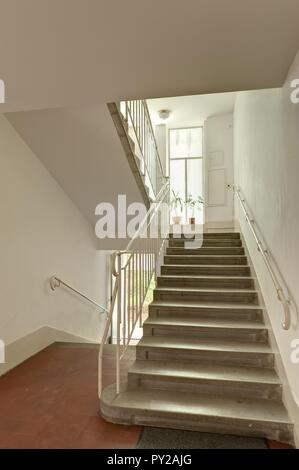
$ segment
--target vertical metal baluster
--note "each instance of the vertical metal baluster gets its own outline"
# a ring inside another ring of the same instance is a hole
[[[135,307],[136,305],[135,313],[134,324],[136,323],[138,316],[138,279],[138,252],[135,252],[135,281],[136,285],[135,294]]]
[[[140,145],[141,137],[141,132],[140,117],[140,100],[138,100],[138,140]]]
[[[134,263],[135,255],[133,251],[132,258],[132,328],[133,330],[135,311],[135,261]]]
[[[143,104],[141,101],[140,110],[141,114],[140,118],[141,130],[141,144],[142,154],[143,152],[143,117],[144,111]]]
[[[127,269],[126,267],[123,271],[123,328],[123,344],[125,348],[126,346],[128,336],[126,335],[127,333],[127,301],[126,294],[127,274]]]
[[[145,116],[144,119],[144,173],[145,171],[147,155],[147,140],[146,127]]]
[[[142,296],[142,268],[141,249],[141,238],[139,238],[139,244],[138,242],[139,248],[139,305],[140,303],[139,312],[139,326],[142,327],[142,309],[143,305]]]
[[[131,257],[128,266],[128,333],[130,336],[131,332],[131,262],[132,258]]]
[[[122,281],[121,260],[121,256],[122,255],[118,254],[118,259],[117,263],[118,267],[118,297],[117,302],[118,300],[117,307],[117,328],[116,361],[116,394],[119,394],[120,390],[120,351],[121,319],[121,308],[122,310],[121,299],[122,292],[121,285]]]

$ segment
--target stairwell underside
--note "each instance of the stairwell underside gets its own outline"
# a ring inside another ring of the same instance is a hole
[[[268,340],[268,331],[264,321],[258,286],[252,274],[239,233],[204,233],[203,247],[196,250],[184,249],[184,239],[175,239],[171,236],[154,294],[154,299],[149,308],[149,316],[143,326],[143,336],[136,348],[136,360],[129,371],[127,383],[122,384],[121,392],[116,396],[114,385],[107,387],[101,396],[101,413],[105,419],[114,423],[132,424],[259,437],[263,437],[287,443],[293,443],[293,427],[282,401],[282,386],[274,368],[274,355]]]

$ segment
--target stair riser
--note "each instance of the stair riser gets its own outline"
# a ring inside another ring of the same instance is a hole
[[[144,324],[143,331],[144,336],[173,336],[177,334],[183,337],[194,337],[200,339],[211,339],[228,340],[241,342],[243,341],[257,343],[268,343],[268,337],[267,330],[238,329],[228,328],[199,327],[163,326],[156,326],[154,327]]]
[[[252,279],[232,278],[223,279],[211,278],[212,279],[206,278],[200,279],[192,278],[180,279],[179,277],[175,278],[166,278],[158,277],[157,282],[158,287],[196,287],[226,288],[237,289],[254,289],[254,280]]]
[[[194,319],[198,318],[205,319],[233,320],[246,321],[255,321],[259,323],[263,321],[263,314],[261,310],[246,310],[236,309],[234,310],[230,309],[212,308],[214,309],[202,308],[181,308],[159,307],[149,306],[149,318],[155,318],[160,316],[172,318],[178,317],[182,317],[183,314],[186,319]]]
[[[203,239],[218,239],[233,240],[237,239],[240,240],[240,234],[238,233],[202,233]],[[183,239],[188,240],[192,239],[191,234],[186,236],[186,238],[184,234],[179,235],[170,233],[169,238],[178,240],[179,239]]]
[[[179,256],[181,257],[170,255],[166,255],[164,258],[164,264],[171,265],[171,264],[196,265],[200,266],[203,265],[247,265],[247,258],[244,256],[229,257],[231,256],[223,257],[219,256],[219,257],[212,258],[201,256],[203,257],[193,256]]]
[[[229,240],[221,239],[203,239],[202,246],[205,247],[225,247],[223,248],[230,247],[242,247],[242,243],[241,240],[233,239]],[[179,239],[169,239],[168,241],[168,245],[171,249],[176,247],[180,248],[184,248],[185,244],[185,240]]]
[[[217,365],[233,365],[255,367],[273,368],[274,362],[274,356],[270,353],[257,353],[234,351],[225,352],[226,351],[193,350],[177,348],[165,348],[140,346],[138,345],[136,349],[136,358],[141,360],[178,361],[195,361]]]
[[[229,248],[221,247],[215,248],[204,247],[192,249],[186,248],[179,248],[176,247],[172,248],[166,248],[166,255],[182,255],[186,256],[203,255],[215,255],[219,256],[224,255],[244,255],[244,248]]]
[[[220,292],[216,291],[212,293],[208,292],[192,292],[168,291],[170,292],[154,290],[154,300],[165,301],[189,301],[220,302],[234,303],[251,304],[258,304],[258,298],[257,294],[253,293],[237,292],[232,293],[224,292]]]
[[[228,266],[193,266],[187,265],[183,266],[179,266],[163,265],[161,268],[161,275],[190,275],[217,276],[250,276],[250,266],[236,266],[232,267]]]
[[[130,408],[107,406],[101,400],[101,413],[105,420],[113,423],[149,426],[212,433],[217,433],[266,438],[282,442],[293,443],[293,433],[292,426],[287,424],[274,422],[243,419],[234,419],[229,417],[198,415],[195,417],[189,414],[180,414],[164,411],[153,411],[148,409],[140,410],[131,410]]]
[[[220,396],[269,399],[279,401],[282,397],[282,388],[280,385],[268,383],[248,382],[235,381],[200,378],[195,379],[183,377],[174,377],[136,373],[129,373],[128,378],[128,385],[129,389],[143,388],[144,389],[154,389],[189,392],[202,394],[204,393],[215,396]]]

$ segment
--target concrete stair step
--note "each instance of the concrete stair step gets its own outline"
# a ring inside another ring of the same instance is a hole
[[[165,301],[170,300],[180,300],[201,301],[241,303],[250,303],[258,304],[258,291],[247,289],[237,289],[203,288],[180,287],[179,289],[174,287],[157,287],[154,291],[154,300],[161,300]]]
[[[158,317],[150,317],[143,323],[143,336],[173,336],[178,334],[182,337],[186,336],[191,337],[212,339],[217,338],[226,340],[237,341],[259,342],[268,343],[268,329],[261,323],[247,321],[229,320],[190,318],[181,317],[177,316],[173,318],[160,316]]]
[[[203,247],[199,248],[177,247],[169,247],[165,250],[167,255],[182,255],[186,256],[203,255],[244,255],[244,247]]]
[[[150,318],[163,316],[164,317],[168,316],[172,318],[184,316],[185,319],[193,319],[195,318],[202,319],[235,320],[247,322],[248,321],[262,322],[263,318],[263,310],[260,306],[251,304],[223,303],[185,301],[153,301],[149,306],[149,314]]]
[[[191,338],[167,335],[165,336],[144,336],[139,342],[136,348],[136,356],[137,360],[149,360],[194,361],[222,365],[231,365],[273,368],[274,360],[274,356],[268,344],[263,343],[241,342],[224,340],[217,338],[211,339]]]
[[[232,239],[218,238],[219,239],[211,238],[204,238],[202,241],[202,246],[205,247],[241,247],[242,243],[241,239],[237,239],[233,238]],[[184,247],[185,245],[185,240],[181,239],[169,238],[168,241],[169,247]]]
[[[202,235],[203,239],[230,239],[228,240],[235,239],[240,239],[240,233],[236,232],[225,232],[227,233],[221,232],[212,232],[208,233],[204,232],[205,233],[199,235]],[[192,232],[187,233],[189,234],[184,235],[182,232],[182,234],[172,233],[172,232],[168,234],[168,238],[180,239],[190,239],[192,238]],[[193,235],[194,238],[196,236],[194,235]]]
[[[196,265],[247,265],[247,257],[243,255],[164,255],[164,264],[169,265],[173,264]]]
[[[249,265],[233,265],[229,266],[213,265],[191,265],[186,262],[186,264],[174,264],[176,263],[161,266],[161,275],[190,275],[215,276],[250,276],[251,271]]]
[[[157,277],[157,286],[160,287],[212,287],[229,288],[254,289],[255,283],[254,278],[250,277],[242,276],[244,277],[236,276],[211,276],[189,275],[162,275]]]
[[[101,413],[106,420],[115,423],[134,424],[199,431],[263,437],[289,443],[293,443],[293,426],[282,403],[266,399],[244,399],[232,397],[221,397],[205,394],[189,393],[177,391],[151,390],[142,389],[128,390],[125,386],[117,396],[113,384],[105,389],[101,398]]]
[[[279,379],[275,371],[271,369],[254,368],[250,368],[234,366],[219,366],[212,364],[193,364],[182,362],[148,361],[135,361],[129,372],[128,379],[128,386],[130,390],[139,387],[148,389],[175,390],[190,392],[213,394],[211,396],[220,395],[257,398],[262,398],[274,400],[281,400],[282,392],[282,387]]]

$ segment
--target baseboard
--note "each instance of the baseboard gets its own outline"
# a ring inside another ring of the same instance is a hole
[[[0,376],[11,370],[32,356],[36,354],[50,345],[56,342],[73,343],[91,343],[88,340],[51,327],[45,326],[7,345],[5,349],[5,363],[0,364]]]

